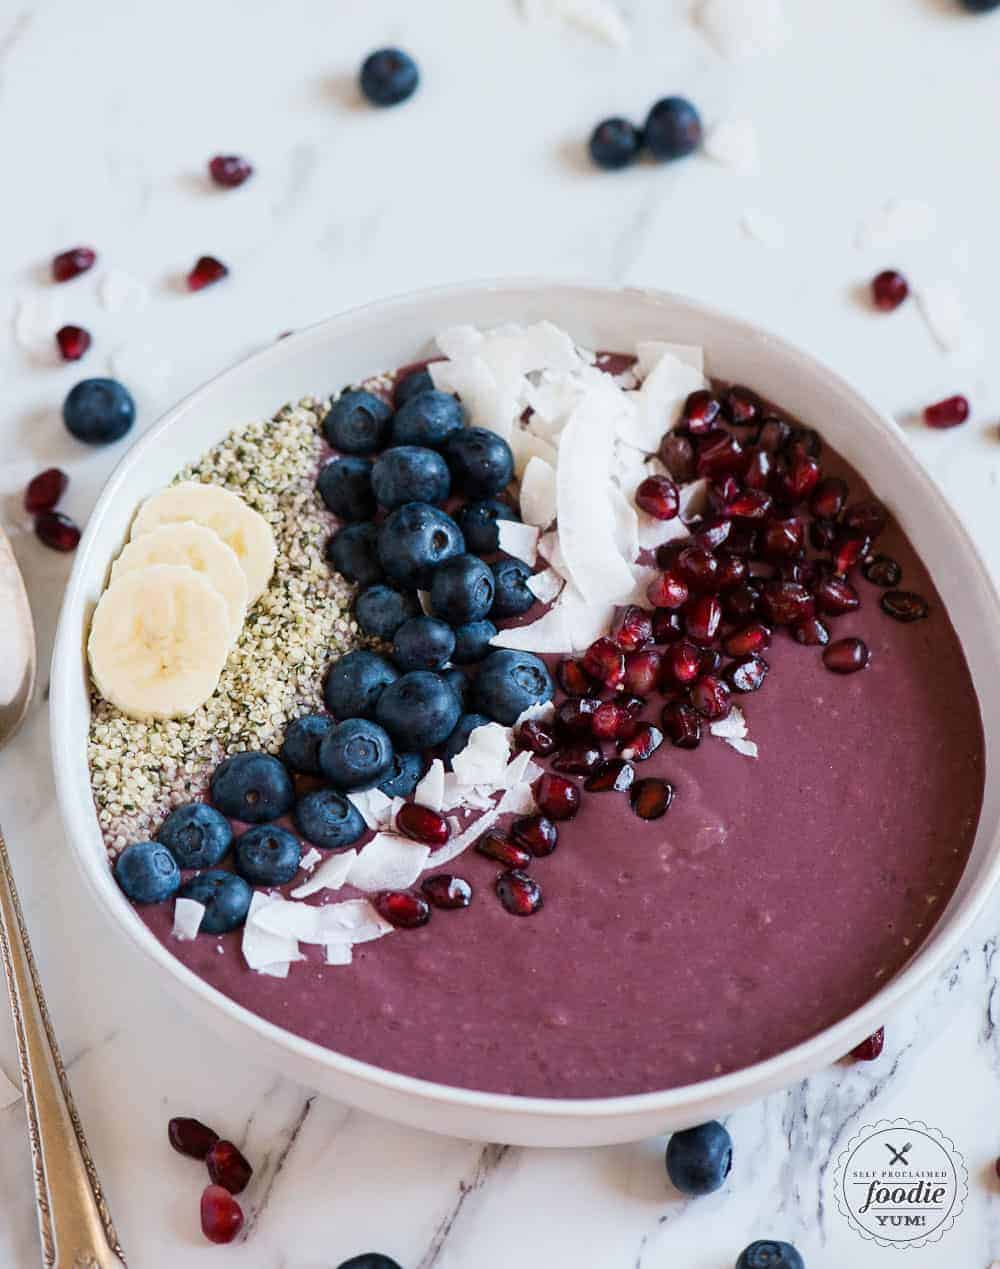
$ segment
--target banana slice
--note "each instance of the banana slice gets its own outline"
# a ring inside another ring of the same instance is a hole
[[[270,525],[238,496],[216,485],[186,482],[168,488],[148,499],[141,507],[133,523],[130,537],[134,540],[164,524],[193,521],[214,531],[235,553],[246,575],[248,586],[248,602],[253,603],[265,590],[273,572],[276,556],[276,545]]]
[[[152,565],[167,564],[184,566],[204,575],[226,602],[229,618],[231,638],[234,642],[242,629],[248,601],[248,585],[246,576],[233,549],[212,530],[202,525],[189,521],[161,525],[128,543],[112,568],[110,584],[129,573]]]
[[[204,574],[180,565],[156,564],[123,574],[102,594],[93,616],[88,644],[89,660],[95,684],[103,696],[132,718],[142,720],[175,718],[191,714],[214,693],[231,645],[229,615],[225,601]]]

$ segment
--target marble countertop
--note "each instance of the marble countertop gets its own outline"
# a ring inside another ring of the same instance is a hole
[[[915,450],[958,509],[999,577],[1000,375],[988,353],[1000,333],[996,296],[1000,15],[970,18],[951,0],[784,0],[790,28],[782,49],[737,61],[720,55],[690,18],[690,0],[619,0],[632,43],[620,49],[562,22],[527,22],[513,0],[250,4],[243,0],[156,6],[104,0],[99,13],[67,0],[8,0],[0,6],[0,171],[4,172],[0,268],[0,382],[0,507],[28,581],[45,665],[70,559],[49,552],[23,530],[17,500],[27,476],[54,463],[72,474],[65,508],[82,522],[122,447],[91,452],[64,433],[58,407],[75,379],[118,367],[138,395],[141,433],[164,407],[216,371],[279,334],[375,296],[472,277],[533,274],[672,288],[757,320],[819,354],[900,419]],[[908,1253],[916,1265],[984,1269],[1000,1252],[998,1103],[997,900],[959,957],[888,1029],[885,1055],[872,1065],[840,1066],[730,1116],[737,1157],[731,1182],[716,1196],[687,1202],[666,1184],[660,1139],[617,1148],[560,1152],[468,1144],[396,1127],[309,1094],[274,1071],[253,1066],[187,1017],[122,951],[124,944],[83,899],[55,808],[43,691],[26,728],[0,759],[0,807],[52,1011],[123,1240],[135,1266],[226,1265],[321,1269],[368,1248],[394,1255],[405,1269],[498,1269],[588,1265],[611,1269],[727,1269],[751,1237],[791,1238],[813,1268],[891,1264],[894,1253],[858,1239],[835,1208],[832,1177],[836,1156],[860,1125],[897,1116],[925,1120],[953,1137],[969,1168],[966,1211],[940,1243]],[[594,121],[615,111],[637,115],[670,91],[690,95],[710,121],[750,119],[759,138],[759,170],[745,173],[704,158],[606,176],[588,167],[580,147]],[[258,1171],[246,1198],[246,1239],[229,1249],[207,1247],[197,1228],[200,1169],[166,1149],[165,1124],[171,1114],[197,1114],[243,1145]],[[38,1260],[22,1103],[0,1110],[0,1262],[28,1267]],[[927,293],[960,295],[969,321],[947,352],[912,302],[890,319],[871,313],[860,288],[887,264],[903,268]],[[419,96],[396,112],[375,112],[356,103],[353,75],[367,50],[394,41],[414,52],[425,75]],[[51,351],[52,301],[96,338],[82,367],[60,367]],[[912,417],[920,405],[960,390],[973,400],[973,420],[955,433],[931,433]],[[231,195],[208,188],[203,163],[215,151],[244,151],[258,166],[253,182]],[[93,274],[61,289],[45,283],[49,257],[74,243],[93,243],[102,256]],[[859,244],[859,228],[891,200],[917,200],[894,247]],[[177,280],[203,252],[224,258],[232,275],[213,291],[187,296]],[[109,304],[108,271],[142,281],[148,294]],[[13,1039],[0,1025],[0,1068],[16,1078]],[[32,340],[28,308],[40,304],[48,329]]]

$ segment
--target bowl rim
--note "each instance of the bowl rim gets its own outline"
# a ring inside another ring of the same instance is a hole
[[[269,1047],[379,1090],[428,1103],[535,1120],[585,1121],[635,1117],[654,1120],[700,1102],[736,1105],[786,1085],[842,1056],[873,1031],[956,952],[1000,880],[1000,850],[994,850],[980,877],[952,910],[946,909],[912,959],[865,1003],[827,1028],[765,1060],[708,1079],[652,1092],[589,1098],[539,1097],[481,1091],[397,1073],[308,1040],[254,1013],[206,982],[171,954],[138,917],[117,890],[102,883],[97,871],[106,867],[77,844],[81,803],[62,740],[63,717],[68,714],[81,645],[80,627],[85,611],[83,574],[109,504],[132,472],[182,414],[197,407],[201,394],[254,367],[281,360],[289,346],[324,339],[329,329],[374,314],[487,292],[579,292],[581,297],[626,298],[633,294],[647,301],[696,311],[708,321],[722,321],[745,339],[764,342],[795,362],[814,380],[824,381],[883,430],[896,458],[921,488],[921,497],[935,502],[965,546],[967,567],[991,602],[1000,627],[1000,594],[961,518],[911,450],[898,423],[816,355],[754,323],[687,296],[661,289],[517,275],[417,289],[359,304],[303,328],[227,366],[189,392],[161,416],[122,456],[103,486],[81,540],[63,599],[52,656],[50,701],[51,743],[58,804],[75,859],[113,926],[127,935],[137,950],[208,1008],[255,1032]],[[89,765],[84,757],[90,799]]]

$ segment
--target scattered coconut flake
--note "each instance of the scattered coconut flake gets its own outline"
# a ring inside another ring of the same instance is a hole
[[[538,527],[532,524],[506,520],[497,520],[499,549],[507,554],[527,563],[533,567],[537,559],[538,543],[540,535]]]
[[[174,916],[172,932],[173,937],[181,941],[192,941],[197,937],[206,909],[204,904],[187,898],[177,897],[174,904]]]
[[[527,782],[521,782],[509,790],[502,800],[500,814],[525,815],[533,813],[535,809],[535,802],[531,784]],[[541,770],[535,768],[537,774],[532,778],[536,779]]]
[[[629,29],[619,9],[609,0],[521,0],[521,12],[527,20],[535,23],[561,21],[585,32],[616,48],[624,48],[631,42]]]
[[[352,863],[347,878],[349,884],[362,891],[373,892],[383,890],[406,889],[417,879],[430,852],[428,847],[396,834],[387,832],[379,832],[363,848]]]
[[[350,792],[346,796],[359,812],[368,828],[374,830],[380,829],[390,823],[393,815],[393,799],[377,788],[373,788],[359,792]]]
[[[739,706],[733,706],[726,718],[712,722],[709,729],[711,734],[724,738],[746,738],[748,731],[744,713]]]
[[[294,940],[314,944],[348,943],[352,944],[370,941],[392,931],[392,926],[381,917],[367,899],[348,900],[326,905],[314,905],[286,900],[279,897],[270,899],[248,915],[248,927],[267,932],[286,940]]]
[[[669,355],[689,366],[700,375],[704,375],[704,353],[700,346],[676,344],[657,340],[643,340],[636,343],[636,371],[641,382],[652,372],[663,357]]]
[[[20,1089],[0,1070],[0,1110],[5,1109],[20,1099],[21,1095]]]
[[[263,975],[282,979],[287,978],[290,967],[290,962],[285,961],[261,966],[257,972]]]
[[[15,340],[22,349],[29,352],[36,351],[39,344],[52,344],[55,333],[63,323],[63,308],[62,297],[48,292],[23,296],[16,304],[14,322]]]
[[[464,749],[452,758],[452,771],[460,783],[471,786],[485,785],[496,786],[503,782],[505,769],[510,756],[512,735],[511,730],[494,721],[474,728]]]
[[[575,652],[583,651],[598,638],[607,632],[614,615],[615,603],[589,603],[571,584],[567,584],[556,606],[561,610],[569,635],[568,650]],[[634,578],[629,567],[629,587],[626,593],[626,598],[634,587]]]
[[[291,892],[293,899],[303,899],[324,889],[339,889],[344,885],[353,866],[358,857],[357,849],[348,850],[328,856],[310,878]]]
[[[526,773],[532,764],[530,751],[525,750],[519,753],[509,762],[503,775],[503,784],[508,790],[527,779]]]
[[[931,206],[921,200],[911,199],[891,199],[867,217],[858,228],[857,245],[864,249],[894,250],[902,245],[926,241],[936,229],[936,212]]]
[[[533,428],[522,427],[514,430],[510,440],[515,463],[515,474],[521,480],[532,458],[538,458],[554,468],[559,453],[553,442],[538,434]]]
[[[616,548],[626,561],[631,562],[638,557],[640,550],[638,518],[637,509],[618,487],[612,483],[609,487],[609,498],[611,503],[614,521],[614,538]]]
[[[438,813],[442,810],[443,804],[445,780],[445,771],[442,759],[434,758],[425,774],[416,786],[413,797],[414,802]]]
[[[721,120],[709,132],[704,145],[705,153],[719,163],[742,173],[751,173],[757,170],[759,161],[756,131],[751,121],[739,118]]]
[[[756,759],[758,756],[758,746],[754,742],[736,737],[731,738],[726,738],[726,743],[743,755]]]
[[[554,653],[565,652],[570,648],[572,639],[560,598],[535,622],[502,630],[489,641],[494,647],[541,653]]]
[[[787,43],[790,31],[780,0],[703,0],[696,13],[697,19],[707,37],[721,55],[733,61],[743,61],[762,54],[777,52]]]
[[[564,580],[553,568],[546,568],[528,578],[526,582],[527,587],[540,603],[547,604],[555,600],[564,586]]]
[[[433,853],[427,862],[426,869],[436,869],[460,855],[490,828],[500,816],[503,798],[501,802],[492,806],[463,830],[452,836],[448,842]]]
[[[263,972],[271,968],[284,966],[286,975],[288,963],[302,959],[295,936],[283,930],[269,930],[258,924],[264,914],[278,905],[292,906],[286,900],[254,891],[243,930],[241,948],[245,960],[250,969]],[[285,976],[279,973],[275,976]]]
[[[519,498],[520,511],[525,525],[545,529],[553,522],[556,512],[556,474],[554,466],[543,458],[533,455],[528,461],[521,479]]]
[[[568,575],[568,571],[559,542],[558,534],[555,530],[542,535],[539,541],[538,548],[539,552],[548,562],[552,569],[565,579]]]
[[[311,872],[323,857],[319,851],[312,847],[300,860],[300,868],[304,871]]]
[[[515,728],[528,721],[550,722],[555,717],[555,705],[553,700],[536,703],[526,708],[515,721]]]
[[[759,209],[746,207],[741,216],[741,225],[745,233],[754,240],[771,249],[781,249],[785,244],[785,232],[783,224],[775,217]]]
[[[659,358],[637,393],[633,394],[634,410],[623,416],[618,429],[618,437],[649,455],[656,451],[665,431],[672,429],[679,418],[685,401],[690,393],[705,386],[703,374],[667,351]]]
[[[122,269],[111,269],[104,274],[98,285],[98,294],[103,307],[110,312],[136,315],[145,309],[149,301],[149,289],[145,283]]]
[[[350,965],[353,959],[352,945],[348,943],[330,943],[325,946],[325,964],[335,966]]]

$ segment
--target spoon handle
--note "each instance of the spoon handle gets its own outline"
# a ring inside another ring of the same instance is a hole
[[[7,982],[16,1036],[32,1156],[37,1210],[44,1265],[56,1269],[120,1269],[125,1261],[84,1135],[52,1027],[31,949],[4,839],[0,831],[0,952]]]

